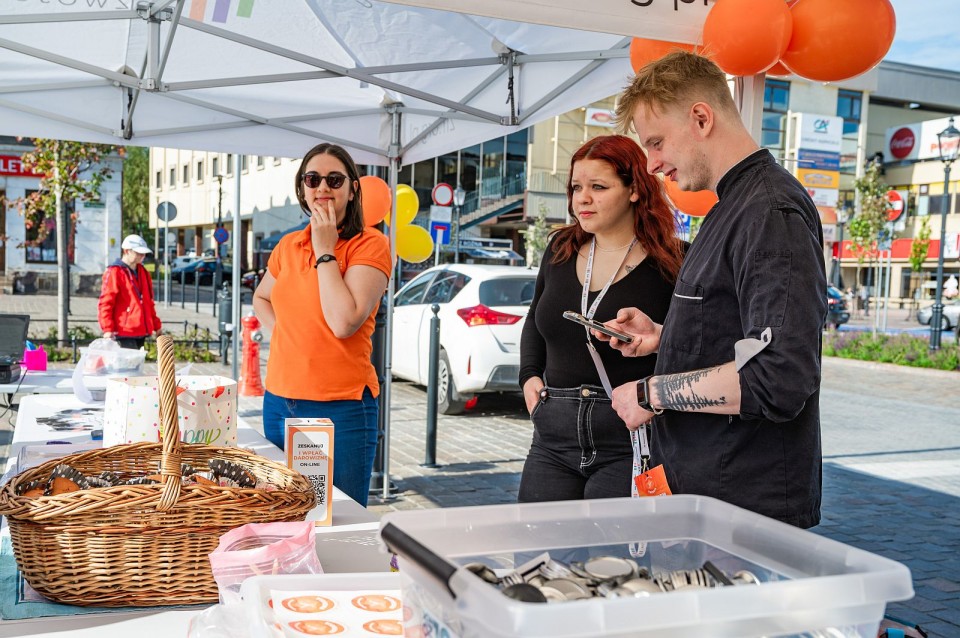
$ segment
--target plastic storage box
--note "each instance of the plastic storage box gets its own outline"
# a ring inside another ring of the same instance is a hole
[[[816,535],[711,498],[686,495],[654,498],[593,500],[457,508],[388,513],[381,521],[381,540],[399,556],[403,598],[423,636],[564,637],[632,636],[666,638],[683,636],[744,638],[766,636],[875,637],[887,602],[912,598],[911,572],[902,564]],[[561,561],[604,555],[633,556],[635,561],[652,572],[699,568],[708,559],[728,574],[744,568],[760,577],[761,584],[672,591],[643,598],[595,598],[540,604],[515,601],[461,566],[469,562],[483,561],[495,570],[514,567],[545,551]]]

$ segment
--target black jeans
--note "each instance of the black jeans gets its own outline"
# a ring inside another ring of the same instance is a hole
[[[575,388],[546,388],[530,417],[534,425],[533,443],[524,465],[518,497],[519,502],[553,501],[598,498],[627,497],[631,495],[633,453],[628,430],[611,406],[611,401],[599,386],[585,385]]]
[[[117,342],[121,348],[138,350],[144,346],[146,337],[116,337]]]

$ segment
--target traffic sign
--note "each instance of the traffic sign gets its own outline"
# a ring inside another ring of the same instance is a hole
[[[167,221],[165,222],[173,221],[177,215],[177,210],[175,205],[170,202],[162,202],[158,204],[157,211],[157,216],[160,221]]]
[[[454,193],[454,189],[450,184],[444,183],[438,183],[434,188],[432,192],[432,197],[434,204],[441,206],[449,206],[453,203]]]
[[[450,243],[450,233],[451,227],[450,223],[446,223],[431,221],[429,231],[431,236],[438,245],[445,245]]]
[[[430,220],[438,222],[450,222],[452,218],[452,207],[446,206],[432,205],[430,208]]]
[[[229,233],[224,227],[220,227],[215,230],[213,235],[215,239],[218,244],[222,244],[228,241],[229,237]]]
[[[890,190],[884,195],[887,203],[886,212],[888,221],[892,222],[897,220],[903,213],[905,209],[905,203],[902,195],[897,190]]]

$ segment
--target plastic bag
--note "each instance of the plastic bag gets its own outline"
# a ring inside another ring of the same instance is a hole
[[[233,604],[229,605],[215,605],[202,611],[191,619],[187,634],[188,638],[247,638],[250,634],[245,605],[240,604]]]
[[[84,377],[116,374],[137,375],[142,374],[143,364],[145,360],[146,352],[142,350],[123,349],[115,340],[106,338],[98,338],[91,342],[88,347],[80,349],[81,355],[72,375],[74,393],[78,399],[85,403],[95,402],[104,400],[105,389],[91,391],[84,382]]]
[[[296,574],[319,574],[323,572],[315,547],[315,524],[311,521],[243,525],[222,535],[218,547],[209,555],[213,574],[218,586],[221,603],[230,604],[240,602],[240,586],[245,579],[257,575]]]

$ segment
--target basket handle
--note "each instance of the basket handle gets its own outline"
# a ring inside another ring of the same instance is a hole
[[[163,512],[171,509],[178,499],[181,491],[181,456],[174,355],[174,341],[169,335],[162,335],[157,338],[158,360],[160,431],[163,446],[160,473],[164,488],[156,510]]]

